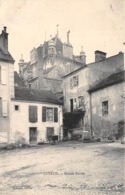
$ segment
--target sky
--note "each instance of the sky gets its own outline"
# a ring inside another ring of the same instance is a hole
[[[0,33],[4,27],[2,26],[7,26],[7,30],[9,34],[9,50],[11,54],[15,60],[15,70],[19,71],[18,70],[18,63],[22,53],[25,61],[30,61],[30,52],[33,47],[37,47],[45,41],[50,39],[50,35],[55,36],[57,29],[56,25],[59,24],[58,30],[59,32],[59,36],[62,42],[66,42],[66,34],[69,29],[70,31],[70,42],[73,46],[73,51],[75,55],[79,55],[82,45],[86,55],[86,59],[87,63],[94,62],[94,52],[97,50],[103,51],[107,53],[107,57],[114,55],[124,50],[125,34],[123,30],[125,26],[124,25],[125,18],[124,11],[124,6],[125,0],[0,0]]]

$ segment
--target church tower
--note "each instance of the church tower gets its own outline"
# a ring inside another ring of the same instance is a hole
[[[56,47],[55,42],[52,38],[52,36],[48,43],[48,55],[55,55],[56,53]]]

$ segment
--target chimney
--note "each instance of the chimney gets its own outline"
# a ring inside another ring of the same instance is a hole
[[[86,56],[84,51],[83,50],[83,46],[81,46],[80,58],[83,64],[85,65],[86,63]]]
[[[106,55],[107,53],[97,50],[95,52],[95,62],[96,62],[106,59]]]
[[[69,39],[69,37],[70,29],[67,33],[67,44],[70,44]]]
[[[7,27],[4,27],[1,34],[0,35],[0,47],[6,55],[8,52],[8,38]]]

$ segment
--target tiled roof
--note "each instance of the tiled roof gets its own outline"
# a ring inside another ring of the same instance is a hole
[[[93,92],[98,90],[101,89],[105,88],[112,85],[117,84],[121,82],[125,81],[125,71],[123,71],[115,73],[110,76],[99,82],[88,90],[88,92]]]
[[[119,65],[119,69],[122,70],[121,67],[123,67],[123,58],[124,60],[123,55],[124,57],[123,53],[120,52],[120,53],[113,56],[111,56],[107,58],[100,61],[89,63],[85,65],[84,65],[77,69],[63,76],[63,78],[67,77],[73,74],[82,70],[83,69],[88,67],[93,68],[93,65],[97,66],[96,65],[96,64],[102,66],[102,63],[104,67],[106,63],[106,65],[109,64],[109,66],[116,65],[118,64]]]
[[[43,90],[38,90],[26,88],[20,87],[15,87],[15,98],[13,99],[18,100],[19,100],[31,102],[31,101],[36,102],[52,103],[54,104],[61,105],[62,103],[51,91]]]
[[[15,86],[24,87],[26,87],[23,81],[20,77],[18,73],[15,71],[14,72],[14,82]]]
[[[15,61],[9,52],[5,53],[0,47],[0,60],[2,61],[6,61],[12,63],[16,62]]]

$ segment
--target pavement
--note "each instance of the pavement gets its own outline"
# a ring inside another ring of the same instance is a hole
[[[0,150],[0,194],[3,195],[19,195],[50,195],[107,195],[124,195],[125,190],[124,175],[124,146],[120,142],[108,143],[96,142],[98,143],[83,143],[75,141],[67,141],[69,142],[64,142],[53,145],[42,145],[37,147],[23,148],[11,150]]]

